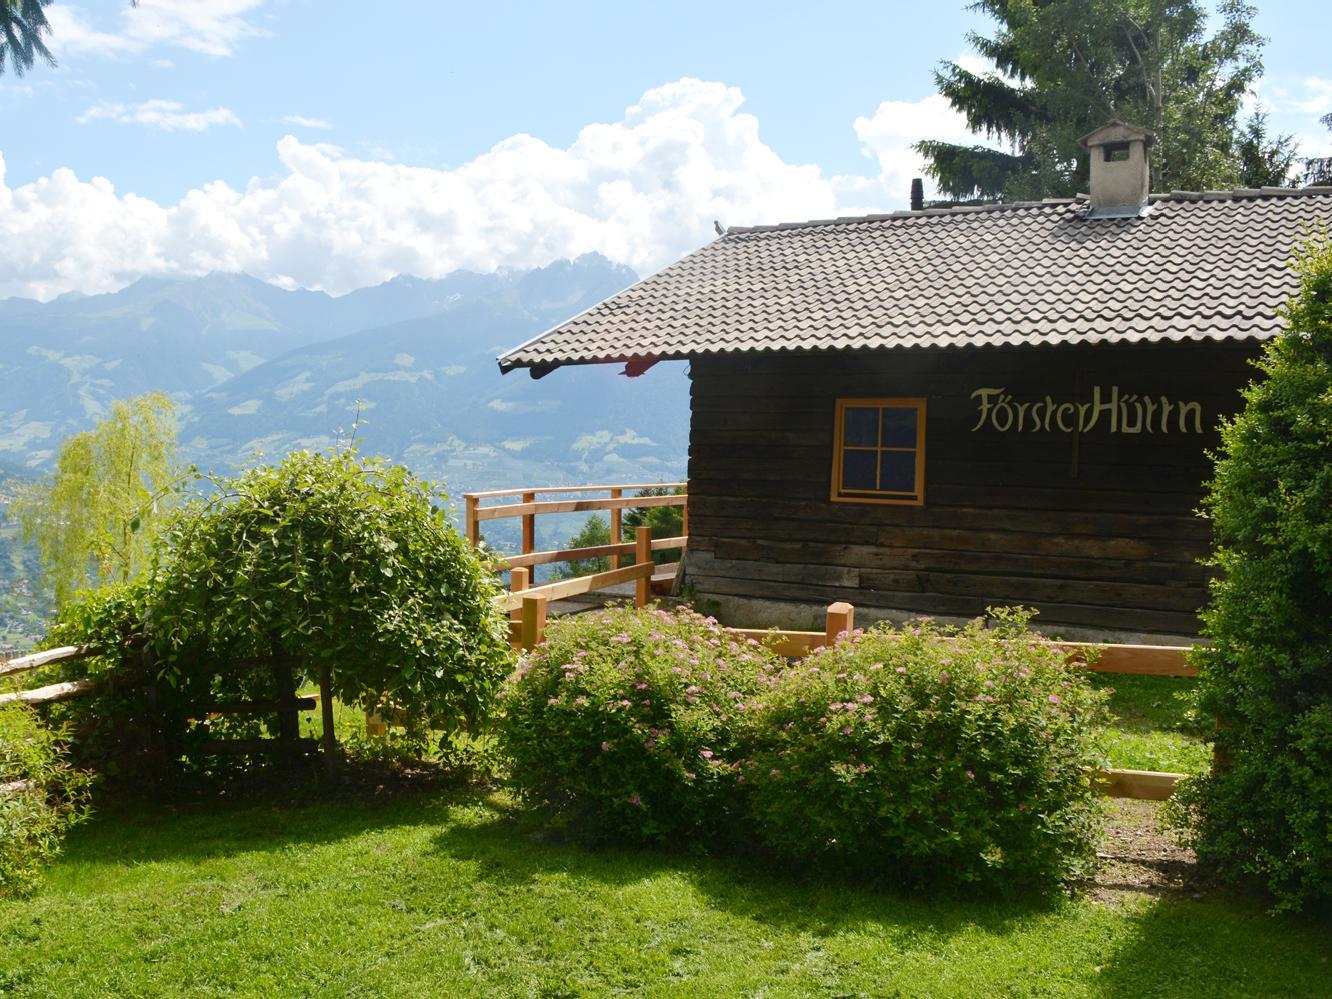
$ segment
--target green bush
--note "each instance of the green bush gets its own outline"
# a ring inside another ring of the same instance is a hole
[[[280,693],[271,658],[288,660],[298,689],[317,684],[326,669],[336,700],[363,708],[386,696],[414,728],[470,729],[485,718],[512,663],[505,616],[493,603],[499,587],[478,553],[450,524],[439,502],[447,498],[400,466],[364,458],[349,450],[325,455],[297,451],[278,463],[212,482],[212,491],[175,510],[157,538],[151,563],[140,584],[86,594],[63,610],[52,641],[94,645],[109,655],[68,669],[66,675],[95,670],[105,682],[88,708],[102,720],[114,718],[165,751],[166,760],[196,756],[191,749],[203,738],[254,737],[278,729],[275,715],[209,716],[208,706],[220,701],[272,700]]]
[[[1009,613],[990,631],[973,625],[949,638],[929,624],[897,631],[885,625],[817,651],[776,678],[744,715],[747,751],[738,763],[756,833],[778,854],[910,884],[945,883],[990,887],[1053,886],[1083,872],[1092,860],[1100,810],[1088,770],[1102,764],[1091,747],[1104,696],[1066,668],[1060,651],[1033,642],[1022,614]]]
[[[653,842],[689,837],[706,840],[723,830],[735,804],[732,758],[736,717],[745,711],[766,675],[777,671],[782,662],[762,646],[730,637],[712,620],[685,609],[675,611],[614,609],[552,621],[543,644],[520,668],[507,686],[499,744],[509,761],[512,783],[525,800],[543,808],[569,829],[592,838]]]
[[[1332,899],[1332,243],[1325,237],[1301,254],[1301,292],[1284,308],[1285,332],[1269,343],[1258,366],[1264,377],[1245,389],[1245,409],[1222,427],[1222,445],[1204,508],[1213,521],[1216,544],[1212,564],[1219,570],[1202,620],[1210,646],[1199,650],[1201,709],[1221,720],[1214,737],[1220,765],[1213,773],[1185,782],[1171,808],[1199,855],[1233,878],[1257,878],[1289,909]]]
[[[60,733],[44,725],[32,710],[19,704],[0,707],[0,896],[22,894],[34,888],[42,866],[58,853],[65,831],[86,814],[88,778],[67,764]]]

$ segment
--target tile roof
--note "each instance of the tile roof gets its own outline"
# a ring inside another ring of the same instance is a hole
[[[933,210],[749,228],[735,228],[669,267],[498,358],[501,370],[724,353],[1021,344],[1270,338],[1281,328],[1276,309],[1297,287],[1290,253],[1310,225],[1332,221],[1332,187],[1152,195],[1150,213],[1135,219],[1087,219],[1087,198]]]

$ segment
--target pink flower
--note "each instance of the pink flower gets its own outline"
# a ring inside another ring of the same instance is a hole
[[[861,703],[866,704],[871,703],[874,699],[871,695],[865,694],[860,696],[856,699]]]
[[[908,670],[904,667],[900,666],[895,669],[898,674],[905,674]]]
[[[707,749],[701,751],[701,756],[706,759],[711,759],[714,755],[712,751]]]
[[[631,804],[637,807],[642,807],[642,801],[640,796],[636,793],[631,796],[629,800]]]
[[[610,637],[610,641],[623,644],[631,641],[631,636],[627,633],[621,633]]]
[[[1049,697],[1049,703],[1056,705],[1062,703],[1061,699],[1058,695],[1052,694]]]
[[[975,780],[975,773],[969,769],[966,771],[966,775],[969,780]]]
[[[843,727],[841,730],[841,734],[848,735],[852,734],[853,730],[851,727]]]
[[[608,752],[611,747],[610,743],[603,741],[600,747],[602,752]]]

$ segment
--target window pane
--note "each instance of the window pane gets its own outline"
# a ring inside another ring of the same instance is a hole
[[[882,410],[882,447],[915,447],[917,438],[917,409],[913,408],[886,408]]]
[[[878,409],[863,407],[847,407],[844,411],[844,444],[851,446],[864,446],[873,447],[878,444]]]
[[[873,491],[876,487],[876,468],[878,452],[871,450],[855,450],[847,449],[843,455],[843,472],[841,489],[846,490],[864,490]]]
[[[916,454],[912,452],[900,452],[886,451],[881,453],[879,484],[879,489],[883,491],[911,493],[916,492],[915,477],[915,468]]]

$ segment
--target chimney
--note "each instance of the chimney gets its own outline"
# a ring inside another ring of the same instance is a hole
[[[1147,149],[1155,139],[1152,132],[1126,123],[1117,118],[1112,118],[1104,124],[1078,141],[1090,153],[1090,210],[1087,218],[1132,218],[1147,214],[1150,175]]]
[[[910,187],[910,208],[913,212],[922,210],[924,206],[923,189],[923,180],[919,177],[912,180]]]

